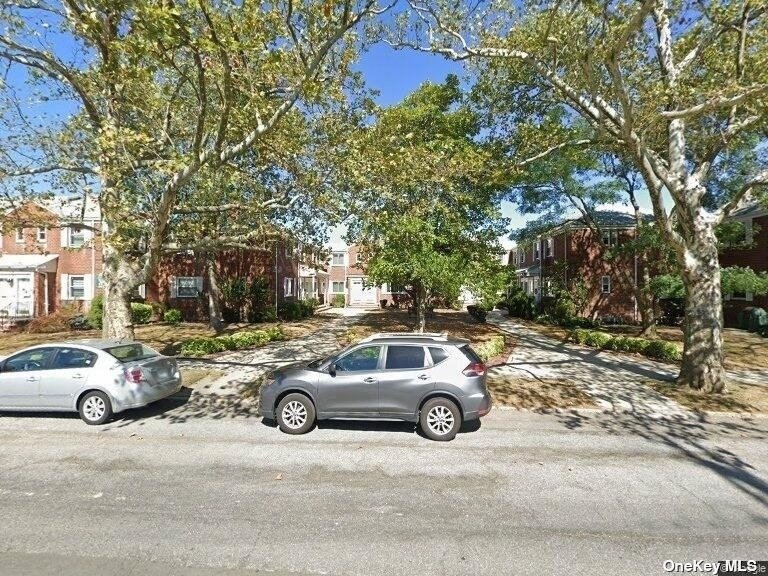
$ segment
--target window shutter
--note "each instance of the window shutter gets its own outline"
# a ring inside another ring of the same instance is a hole
[[[170,298],[177,298],[178,296],[178,288],[177,277],[173,276],[171,276],[170,281]]]
[[[62,301],[69,300],[68,288],[69,282],[69,275],[65,274],[60,274],[60,281],[61,282],[60,289],[60,298]]]
[[[84,300],[91,300],[93,297],[93,276],[87,273],[84,277]]]
[[[63,247],[67,247],[69,244],[68,240],[68,236],[69,228],[67,227],[61,227],[60,230],[60,246]]]
[[[81,229],[83,235],[84,243],[88,243],[91,239],[93,235],[93,231],[90,229],[84,227],[84,228]]]
[[[198,294],[198,295],[203,293],[203,277],[201,276],[197,276],[199,277],[195,277],[196,282],[196,286]]]

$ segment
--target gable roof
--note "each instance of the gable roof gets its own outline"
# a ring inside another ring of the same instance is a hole
[[[751,218],[768,215],[768,207],[763,203],[756,201],[752,201],[743,207],[733,211],[729,217],[731,219]]]

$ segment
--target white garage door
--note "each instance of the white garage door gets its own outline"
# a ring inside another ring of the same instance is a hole
[[[349,279],[350,287],[350,304],[376,304],[376,287],[364,287],[364,279],[361,277],[354,277]]]

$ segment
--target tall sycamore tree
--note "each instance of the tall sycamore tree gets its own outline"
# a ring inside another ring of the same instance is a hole
[[[713,393],[725,390],[720,271],[715,230],[734,210],[757,197],[768,182],[768,165],[763,158],[750,173],[741,175],[740,184],[723,192],[710,185],[713,175],[728,168],[729,152],[750,145],[761,151],[754,135],[764,135],[768,122],[768,6],[752,0],[734,1],[658,0],[595,2],[510,2],[506,0],[468,4],[438,0],[410,1],[410,28],[396,40],[397,44],[473,62],[481,75],[495,75],[497,95],[513,104],[518,93],[567,107],[564,123],[576,118],[590,126],[592,145],[619,154],[639,172],[650,195],[656,223],[682,271],[686,297],[683,358],[678,383]]]
[[[48,184],[93,190],[103,215],[104,337],[130,339],[133,335],[128,298],[133,288],[149,279],[168,241],[171,219],[184,213],[176,209],[180,191],[194,184],[201,170],[232,165],[259,144],[279,149],[290,134],[281,133],[281,125],[289,115],[311,113],[312,106],[328,100],[344,98],[357,50],[356,28],[385,10],[373,0],[345,0],[333,3],[313,0],[274,0],[257,4],[231,0],[202,0],[195,2],[168,0],[34,0],[2,4],[0,8],[0,64],[5,70],[0,110],[8,128],[0,136],[0,187],[16,201],[43,188],[39,179],[49,175]],[[58,107],[41,121],[43,104],[57,101]],[[210,204],[210,210],[232,210],[232,198],[226,198],[223,208]],[[20,187],[15,181],[32,177],[27,186]],[[264,198],[265,210],[276,199]]]

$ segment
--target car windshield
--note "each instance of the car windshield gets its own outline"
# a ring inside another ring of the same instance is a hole
[[[140,343],[133,343],[129,344],[125,344],[103,349],[103,350],[111,355],[121,362],[131,362],[155,357],[159,356],[159,353],[152,349]]]

